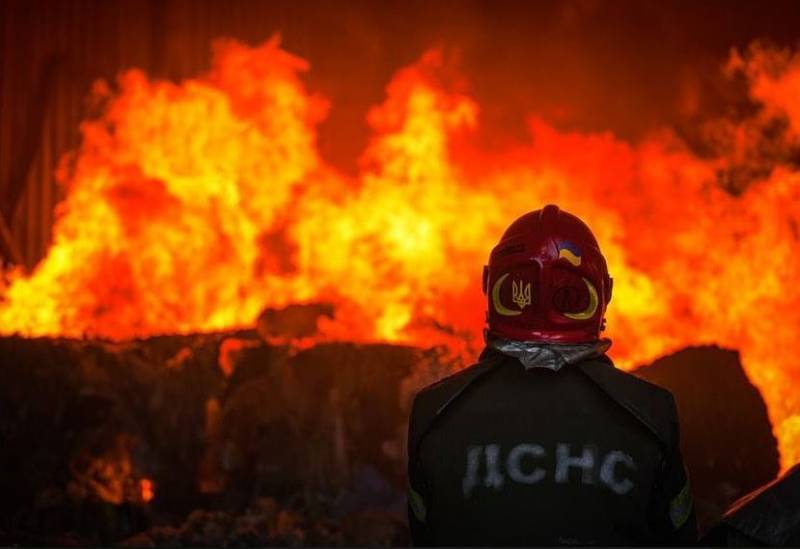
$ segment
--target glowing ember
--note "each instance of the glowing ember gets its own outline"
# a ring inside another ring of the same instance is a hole
[[[145,478],[140,480],[140,492],[141,500],[146,503],[152,501],[155,495],[154,485],[152,481]]]
[[[452,91],[438,80],[441,58],[435,51],[398,73],[387,89],[387,99],[367,116],[374,133],[357,178],[346,178],[324,163],[315,147],[315,125],[325,116],[326,102],[307,93],[299,76],[307,64],[270,42],[253,49],[229,41],[218,45],[210,74],[179,84],[151,81],[138,70],[123,74],[116,94],[98,85],[97,93],[108,102],[102,118],[84,123],[82,146],[58,171],[68,195],[59,208],[52,249],[30,276],[10,272],[0,308],[2,333],[123,339],[163,333],[204,331],[251,325],[263,308],[310,302],[334,304],[336,316],[319,320],[321,338],[446,344],[457,353],[467,353],[479,343],[483,317],[479,271],[504,227],[518,215],[552,201],[584,218],[597,233],[616,283],[608,323],[616,361],[625,369],[688,345],[712,343],[741,350],[745,369],[766,398],[785,466],[800,459],[800,403],[794,341],[800,326],[799,261],[800,171],[788,161],[777,160],[734,196],[719,186],[720,176],[744,167],[765,142],[760,131],[777,116],[786,123],[779,139],[766,142],[781,149],[796,146],[800,135],[800,57],[759,49],[733,57],[727,70],[744,74],[763,109],[754,118],[709,124],[722,152],[713,158],[700,158],[669,130],[633,145],[608,134],[561,133],[539,120],[531,119],[532,142],[496,154],[478,150],[469,135],[478,125],[478,105],[469,97]]]

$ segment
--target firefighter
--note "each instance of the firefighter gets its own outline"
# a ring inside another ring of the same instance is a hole
[[[409,521],[415,545],[692,544],[696,539],[696,526],[690,486],[679,449],[678,419],[673,396],[666,390],[616,369],[606,354],[611,341],[600,337],[612,288],[606,262],[590,229],[578,218],[552,205],[519,217],[507,230],[491,253],[483,275],[483,288],[488,300],[486,347],[476,364],[421,390],[414,399],[408,431]]]

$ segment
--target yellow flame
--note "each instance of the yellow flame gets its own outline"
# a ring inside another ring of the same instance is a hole
[[[317,151],[315,125],[324,117],[327,101],[307,93],[300,76],[308,64],[282,50],[274,40],[253,49],[230,41],[218,44],[211,73],[179,84],[150,80],[140,71],[125,72],[102,117],[83,123],[81,148],[63,162],[58,176],[67,196],[58,209],[51,250],[30,275],[10,272],[0,300],[0,329],[4,334],[90,336],[119,339],[250,325],[263,308],[321,300],[336,305],[335,318],[320,320],[321,338],[404,342],[425,345],[443,342],[463,352],[465,341],[479,342],[486,303],[480,291],[480,268],[506,225],[521,214],[553,202],[583,218],[595,231],[615,279],[615,295],[607,315],[615,360],[626,369],[688,345],[713,343],[740,350],[746,373],[766,398],[785,466],[798,459],[799,367],[793,357],[800,322],[799,291],[800,173],[793,164],[780,164],[734,197],[717,185],[717,174],[747,157],[747,139],[732,139],[731,154],[712,159],[697,157],[669,130],[632,145],[609,134],[561,133],[536,117],[530,120],[531,140],[498,153],[480,150],[469,137],[478,127],[478,105],[469,96],[449,90],[438,78],[443,58],[434,51],[393,77],[384,102],[367,115],[373,134],[356,177],[346,177],[325,163]],[[786,143],[797,143],[799,57],[756,49],[730,66],[745,73],[766,115],[787,119]],[[737,136],[751,136],[732,119],[724,124]]]

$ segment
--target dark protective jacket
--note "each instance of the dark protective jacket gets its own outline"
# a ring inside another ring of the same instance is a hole
[[[677,412],[670,392],[616,369],[606,356],[566,366],[556,372],[538,367],[527,371],[518,360],[487,349],[475,365],[423,389],[414,400],[409,429],[409,520],[414,544],[427,545],[688,544],[696,541],[696,526],[689,484],[679,449]]]
[[[718,546],[800,546],[800,464],[797,464],[780,477],[743,497],[733,504],[720,521],[702,540],[703,545]]]

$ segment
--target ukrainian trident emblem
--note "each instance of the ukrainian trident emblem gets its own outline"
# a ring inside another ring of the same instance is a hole
[[[525,285],[523,281],[512,281],[512,300],[520,309],[524,309],[526,306],[531,305],[532,300],[531,295],[531,284],[530,282]]]

